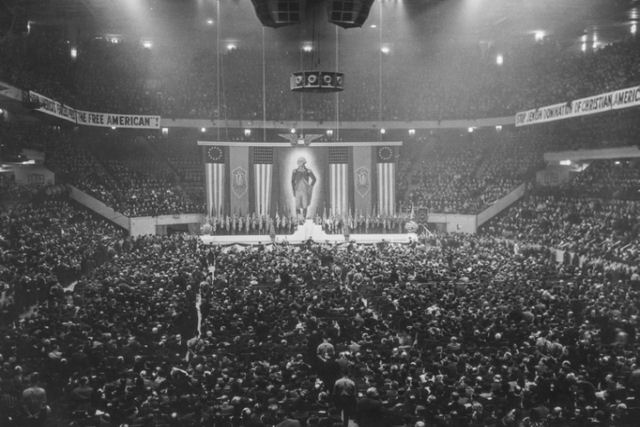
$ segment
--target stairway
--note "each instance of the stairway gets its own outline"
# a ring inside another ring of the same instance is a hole
[[[311,239],[317,242],[320,241],[327,241],[330,237],[322,230],[322,226],[314,223],[312,219],[307,219],[304,223],[298,226],[296,230],[289,238],[292,241],[305,241]],[[336,236],[332,236],[332,240],[333,238]],[[342,237],[341,240],[345,240]]]

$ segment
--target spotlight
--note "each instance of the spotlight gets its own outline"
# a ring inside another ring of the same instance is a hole
[[[246,128],[248,129],[244,129],[244,136],[247,137],[251,136],[251,129]]]
[[[502,131],[502,125],[496,125],[495,128],[496,131],[498,132]]]
[[[385,55],[390,53],[390,47],[387,45],[382,45],[380,49],[381,52]]]
[[[169,128],[164,127],[163,129],[162,127],[161,133],[162,131],[162,135],[167,136],[169,132]]]
[[[291,134],[296,134],[296,130],[295,128],[291,128],[290,131]]]
[[[536,42],[538,42],[543,41],[543,40],[545,36],[545,33],[546,32],[538,30],[540,31],[535,31],[534,36]]]
[[[415,129],[409,129],[408,131],[409,135],[413,136],[413,134],[414,136],[416,132]]]
[[[500,66],[503,65],[504,61],[504,58],[502,54],[498,54],[496,57],[496,64]]]
[[[302,49],[303,51],[309,53],[307,52],[312,52],[313,48],[312,44],[310,43],[304,43]]]
[[[468,133],[473,133],[475,129],[474,127],[469,127],[468,129]]]
[[[206,131],[206,129],[207,128],[203,127],[200,129],[201,133],[205,133]]]
[[[206,20],[206,24],[210,26],[212,26],[214,24],[214,20],[210,18]]]
[[[333,132],[334,133],[332,129],[327,129],[326,131],[326,135],[329,136],[333,136]]]
[[[76,59],[78,55],[78,52],[76,47],[72,47],[70,50],[70,55],[72,59]]]
[[[381,128],[380,130],[380,134],[384,135],[385,133],[386,135],[386,130],[385,128]]]
[[[151,49],[153,47],[153,43],[149,40],[144,40],[142,43],[143,47],[146,49]]]
[[[237,49],[237,44],[233,42],[228,42],[226,46],[227,51],[232,51]]]

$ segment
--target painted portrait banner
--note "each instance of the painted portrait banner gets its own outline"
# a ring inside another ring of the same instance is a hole
[[[276,208],[280,215],[289,215],[302,214],[308,218],[313,218],[317,215],[322,215],[323,209],[327,210],[325,193],[327,188],[328,168],[327,150],[321,148],[299,147],[277,149],[275,162],[278,166],[274,179],[278,182],[277,194],[278,202]]]

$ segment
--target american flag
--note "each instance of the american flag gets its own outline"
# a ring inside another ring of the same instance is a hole
[[[255,147],[253,152],[254,174],[255,202],[255,212],[259,215],[269,215],[270,211],[272,190],[273,153],[273,149],[269,147]]]
[[[330,177],[330,206],[332,214],[340,216],[346,215],[349,208],[348,177],[349,155],[349,149],[345,147],[331,147],[329,151]]]
[[[225,164],[226,158],[225,147],[215,146],[205,147],[205,183],[207,207],[207,215],[217,217],[222,215],[224,203],[225,173]]]
[[[393,147],[384,146],[377,149],[377,187],[378,211],[379,215],[395,215],[395,156]]]

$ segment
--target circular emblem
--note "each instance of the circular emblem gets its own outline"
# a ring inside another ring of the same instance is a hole
[[[323,79],[326,85],[327,84],[331,84],[331,75],[327,75],[329,74],[325,75],[324,75]]]
[[[303,79],[304,78],[300,75],[298,75],[295,77],[295,81],[297,85],[300,85],[302,83]]]
[[[343,82],[343,77],[338,75],[337,77],[336,75],[336,79],[337,85],[341,86]]]
[[[312,74],[308,76],[308,82],[311,84],[315,84],[317,80],[317,76],[314,74]]]
[[[387,161],[391,160],[393,156],[393,152],[391,148],[387,146],[383,147],[381,147],[378,151],[379,158],[383,161]]]
[[[219,147],[215,146],[208,148],[208,156],[210,160],[214,161],[218,161],[222,159],[223,155],[222,149]]]

